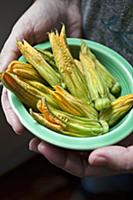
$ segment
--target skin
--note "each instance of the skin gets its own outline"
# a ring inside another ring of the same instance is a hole
[[[12,60],[17,59],[20,54],[16,46],[16,38],[20,40],[24,38],[32,44],[36,44],[46,40],[47,36],[47,32],[56,27],[59,28],[59,23],[62,22],[65,24],[67,31],[67,35],[71,37],[81,37],[81,17],[79,9],[79,1],[77,0],[67,1],[69,0],[60,1],[62,0],[53,0],[49,1],[43,0],[36,0],[33,4],[24,14],[18,21],[14,26],[1,52],[1,61],[0,59],[1,70],[5,70],[7,66]],[[36,152],[41,154],[48,159],[51,163],[64,170],[74,175],[79,177],[96,176],[101,176],[133,172],[133,135],[131,134],[130,136],[116,145],[100,148],[90,152],[79,152],[71,151],[59,148],[39,140],[38,138],[33,138],[29,143],[29,149]],[[21,134],[24,132],[24,128],[20,122],[16,115],[13,111],[9,103],[6,89],[3,88],[1,100],[4,113],[8,123],[10,124],[13,129],[17,134]]]

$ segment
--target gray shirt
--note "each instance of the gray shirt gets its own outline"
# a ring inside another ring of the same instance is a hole
[[[123,56],[133,65],[133,11],[133,0],[82,0],[81,3],[83,22],[83,36],[88,39],[99,42],[106,45],[106,46],[110,47],[119,53]]]

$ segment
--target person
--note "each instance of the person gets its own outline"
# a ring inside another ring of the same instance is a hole
[[[33,45],[41,42],[47,39],[47,32],[54,28],[59,29],[62,22],[65,24],[68,37],[80,37],[96,41],[106,45],[117,51],[129,61],[133,65],[132,55],[133,51],[132,45],[133,43],[133,18],[132,11],[133,9],[132,0],[121,1],[119,0],[80,0],[49,0],[51,1],[43,0],[35,0],[31,6],[20,18],[14,26],[10,34],[1,51],[1,70],[6,69],[8,63],[19,56],[19,52],[16,46],[16,38],[20,40],[24,38]],[[132,174],[133,170],[133,134],[129,134],[131,135],[118,144],[97,149],[90,152],[77,152],[56,147],[49,144],[37,138],[32,139],[29,144],[29,149],[36,152],[40,153],[56,166],[80,178],[87,177],[97,177],[110,176],[124,174]],[[3,88],[1,100],[3,109],[8,123],[9,123],[17,134],[21,134],[24,130],[24,128],[13,111],[9,103],[6,89]]]

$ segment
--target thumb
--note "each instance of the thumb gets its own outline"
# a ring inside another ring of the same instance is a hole
[[[133,146],[126,147],[118,146],[108,146],[110,147],[106,147],[95,150],[92,152],[91,153],[88,159],[88,160],[91,165],[100,166],[107,166],[111,168],[116,170],[120,170],[129,172],[133,171],[133,158],[132,160],[133,153]]]
[[[7,67],[9,63],[13,60],[17,59],[20,54],[20,53],[16,45],[16,39],[19,39],[20,40],[24,38],[17,37],[12,33],[11,33],[4,45],[1,52],[0,57],[0,71],[4,71]]]
[[[12,33],[11,33],[4,46],[1,52],[0,59],[0,71],[5,71],[9,63],[13,60],[17,59],[20,54],[19,50],[17,49],[16,42],[16,38],[21,40],[22,39],[20,35],[20,37],[16,37],[16,35]],[[21,124],[17,116],[14,112],[11,107],[8,99],[7,90],[4,88],[2,92],[1,101],[3,110],[5,114],[6,118],[8,122],[12,127],[16,133],[21,134],[23,132],[24,128]]]

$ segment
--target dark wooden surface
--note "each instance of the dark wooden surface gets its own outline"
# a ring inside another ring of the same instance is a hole
[[[88,197],[85,196],[81,191],[78,182],[80,180],[57,168],[48,162],[46,159],[39,155],[37,155],[30,160],[15,169],[8,173],[0,177],[0,200],[46,200],[44,199],[53,200],[108,200],[113,200],[117,199],[122,200],[132,199],[132,195],[131,197],[129,193],[113,194],[105,195],[95,195]]]

